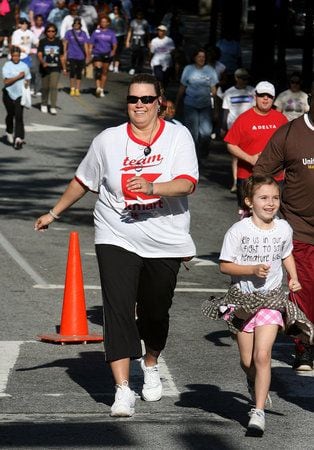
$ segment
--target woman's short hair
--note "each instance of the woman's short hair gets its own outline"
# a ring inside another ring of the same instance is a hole
[[[204,53],[207,60],[207,53],[205,49],[203,48],[198,48],[194,50],[191,56],[191,62],[194,63],[195,61],[195,57],[200,53]]]
[[[100,25],[102,20],[105,19],[106,19],[109,24],[111,24],[112,21],[111,21],[110,17],[106,14],[100,14],[99,17],[98,21],[98,25]]]
[[[73,22],[72,26],[77,23],[79,23],[82,27],[82,21],[80,17],[75,17],[73,21]]]
[[[47,23],[45,27],[45,30],[44,31],[46,35],[48,29],[53,28],[56,33],[57,31],[57,26],[53,23]]]
[[[132,84],[149,84],[153,85],[157,96],[159,97],[163,95],[163,91],[159,82],[156,77],[148,73],[140,73],[135,75],[134,75],[129,85],[128,91],[129,91]]]

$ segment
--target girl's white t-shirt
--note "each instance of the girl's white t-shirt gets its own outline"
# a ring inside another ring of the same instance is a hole
[[[293,247],[292,240],[292,229],[287,221],[277,218],[274,219],[273,228],[267,230],[261,229],[254,224],[251,217],[242,220],[234,224],[227,232],[224,238],[219,260],[231,262],[242,265],[270,264],[270,270],[266,279],[255,276],[232,276],[232,284],[235,284],[243,292],[249,293],[257,291],[265,292],[279,287],[282,283],[283,276],[282,265],[282,259],[288,257],[292,252]]]
[[[190,220],[187,197],[163,197],[132,193],[126,189],[126,181],[135,175],[140,176],[151,182],[164,182],[179,178],[186,178],[196,184],[198,179],[198,166],[194,143],[190,133],[186,127],[175,125],[160,119],[160,129],[150,145],[151,153],[145,157],[144,150],[147,145],[133,135],[130,125],[126,123],[114,128],[108,128],[97,136],[93,141],[86,156],[77,169],[76,176],[81,183],[99,194],[94,211],[95,235],[95,243],[117,245],[144,257],[182,257],[195,255],[195,246],[189,232]]]

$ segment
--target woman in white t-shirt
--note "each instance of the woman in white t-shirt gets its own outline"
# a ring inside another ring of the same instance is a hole
[[[167,31],[167,27],[164,25],[159,25],[157,29],[157,36],[150,43],[150,51],[152,55],[151,61],[151,65],[153,72],[156,77],[162,84],[163,88],[166,88],[168,84],[170,76],[170,72],[172,64],[172,52],[174,51],[175,47],[173,39],[166,35]]]
[[[169,312],[176,283],[177,274],[182,260],[195,256],[195,247],[189,232],[190,219],[187,196],[193,192],[198,178],[198,166],[193,139],[186,127],[174,125],[159,118],[159,112],[162,99],[160,85],[154,76],[147,74],[138,74],[131,80],[127,98],[129,122],[116,127],[108,128],[94,139],[87,154],[77,169],[75,177],[52,210],[38,219],[34,229],[43,230],[89,190],[97,192],[99,196],[94,209],[95,241],[103,294],[105,325],[105,356],[111,367],[116,385],[115,401],[111,408],[111,415],[127,417],[134,415],[135,397],[129,386],[129,376],[130,360],[142,357],[141,338],[145,344],[145,354],[141,361],[141,367],[144,373],[143,400],[156,401],[162,397],[162,387],[158,366],[158,356],[166,344],[169,324]]]
[[[31,67],[32,63],[31,57],[30,55],[32,47],[38,47],[39,40],[35,34],[28,28],[30,24],[27,19],[23,18],[19,18],[19,28],[13,32],[12,37],[12,46],[19,47],[21,51],[20,58],[21,62],[23,62],[29,66],[27,67]]]

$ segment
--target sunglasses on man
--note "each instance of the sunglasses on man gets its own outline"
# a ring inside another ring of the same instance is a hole
[[[266,96],[267,97],[270,99],[274,99],[274,96],[270,95],[272,94],[264,93],[256,93],[256,96],[260,98],[262,98]]]

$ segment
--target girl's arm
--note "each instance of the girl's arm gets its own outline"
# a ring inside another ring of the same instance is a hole
[[[267,278],[270,268],[269,264],[247,265],[240,265],[232,262],[226,261],[220,261],[219,267],[221,272],[228,275],[233,276],[250,276],[254,275],[260,278]]]
[[[294,258],[292,254],[289,255],[289,256],[284,259],[283,260],[283,264],[290,278],[288,285],[290,290],[294,292],[298,291],[303,288],[299,282],[297,274],[295,262]]]

